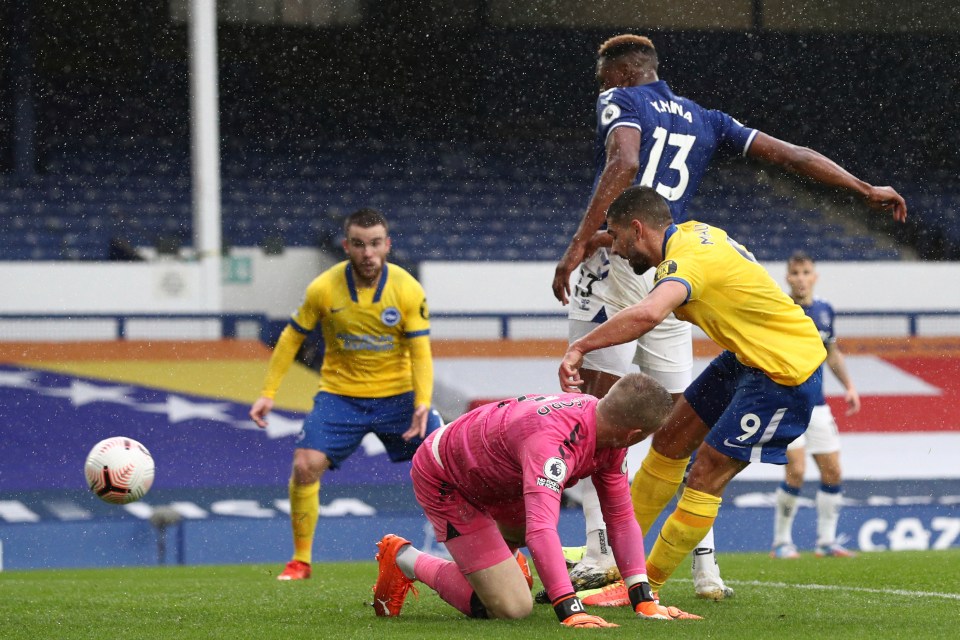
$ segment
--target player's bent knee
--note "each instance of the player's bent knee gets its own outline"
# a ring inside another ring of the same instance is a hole
[[[467,578],[485,609],[488,618],[507,619],[519,619],[529,616],[533,609],[533,602],[529,587],[518,566],[515,558],[511,557],[491,567],[467,575]]]
[[[488,613],[488,617],[498,619],[521,619],[530,616],[533,610],[533,601],[529,591],[527,590],[523,593],[503,593],[491,599],[494,601],[489,604],[485,604]]]

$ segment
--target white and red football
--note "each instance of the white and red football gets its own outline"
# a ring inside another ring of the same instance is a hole
[[[155,471],[154,461],[147,448],[137,441],[126,437],[119,436],[106,439],[96,444],[88,454],[84,469],[89,489],[101,500],[114,504],[127,504],[141,499],[149,490],[153,483]]]

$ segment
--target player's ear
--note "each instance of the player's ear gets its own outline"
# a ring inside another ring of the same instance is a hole
[[[348,238],[343,238],[341,242],[341,245],[345,253],[348,253],[349,243],[349,242]]]
[[[629,444],[628,446],[632,446],[646,439],[651,433],[648,429],[641,428],[630,430],[628,438]]]

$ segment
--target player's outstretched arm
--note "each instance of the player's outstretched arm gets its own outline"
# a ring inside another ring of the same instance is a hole
[[[591,240],[603,224],[609,205],[635,180],[639,167],[640,132],[632,127],[618,127],[611,132],[606,149],[606,163],[580,224],[563,256],[555,269],[555,275],[552,285],[554,295],[563,304],[567,304],[570,291],[570,276],[588,255],[587,250]]]
[[[812,179],[826,186],[845,190],[859,195],[866,205],[875,210],[890,212],[895,220],[901,222],[906,221],[907,207],[904,199],[890,186],[876,187],[861,180],[836,163],[817,151],[777,139],[762,132],[758,132],[747,153],[749,157],[754,158],[776,165],[789,172]]]
[[[676,281],[666,280],[657,285],[649,295],[640,302],[622,310],[570,345],[562,361],[558,372],[561,389],[566,392],[576,392],[583,381],[578,374],[584,355],[596,350],[632,341],[647,333],[665,319],[669,314],[686,300],[688,293],[685,285]]]

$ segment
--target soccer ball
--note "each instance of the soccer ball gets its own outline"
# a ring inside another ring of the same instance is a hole
[[[89,489],[101,500],[114,504],[127,504],[141,499],[149,490],[153,483],[155,471],[154,461],[148,450],[140,443],[130,438],[122,437],[111,437],[96,444],[91,450],[87,457],[84,470]]]

